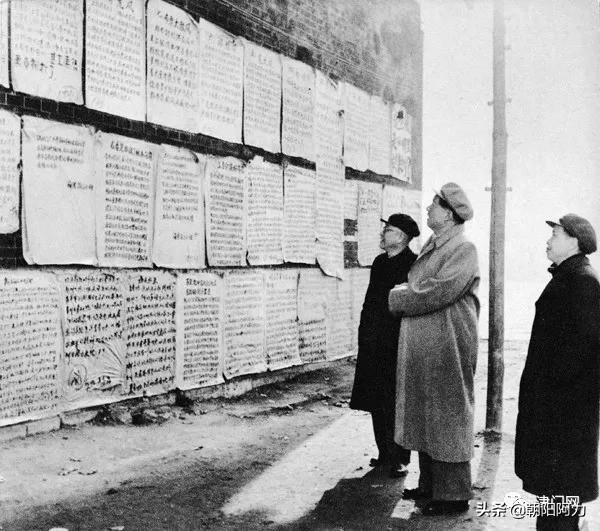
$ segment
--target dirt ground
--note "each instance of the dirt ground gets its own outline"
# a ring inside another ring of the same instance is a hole
[[[258,388],[238,399],[215,399],[179,407],[163,408],[157,413],[168,420],[147,425],[112,425],[102,422],[11,441],[0,444],[0,525],[2,530],[48,530],[56,527],[71,530],[181,530],[272,529],[291,530],[469,529],[535,529],[533,518],[477,516],[477,502],[502,502],[506,492],[522,492],[520,483],[511,470],[518,381],[525,355],[526,342],[507,342],[506,353],[504,434],[500,440],[484,438],[485,399],[487,354],[483,342],[476,381],[477,399],[475,457],[473,461],[474,499],[470,513],[456,517],[423,517],[412,502],[400,500],[402,488],[416,486],[418,467],[414,458],[406,480],[392,479],[368,466],[369,458],[375,455],[369,415],[347,409],[354,369],[354,360],[341,360],[328,368],[297,376],[293,380]],[[596,502],[586,507],[591,529],[600,529],[600,509]]]

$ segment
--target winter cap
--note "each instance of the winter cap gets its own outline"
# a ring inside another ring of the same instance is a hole
[[[583,254],[591,254],[597,250],[597,241],[594,229],[588,220],[575,214],[569,213],[560,218],[558,222],[550,221],[545,221],[550,227],[560,226],[571,236],[577,239],[579,244],[579,248]]]
[[[464,221],[467,221],[473,218],[473,209],[463,189],[457,184],[453,182],[450,182],[443,185],[439,191],[434,192],[447,203],[455,214]]]
[[[404,214],[400,213],[396,213],[391,215],[388,220],[381,219],[381,221],[385,223],[393,226],[401,230],[411,238],[418,237],[420,233],[418,226],[411,216]]]

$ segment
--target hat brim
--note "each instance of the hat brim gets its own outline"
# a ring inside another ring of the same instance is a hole
[[[549,220],[545,220],[546,224],[550,226],[550,227],[561,226],[563,226],[560,223]]]

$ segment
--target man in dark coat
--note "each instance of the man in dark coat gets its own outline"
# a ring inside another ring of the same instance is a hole
[[[595,231],[588,221],[574,214],[567,214],[557,222],[547,222],[553,229],[552,237],[547,241],[547,256],[552,262],[550,270],[552,278],[536,303],[536,309],[527,358],[520,384],[519,409],[516,432],[515,472],[523,480],[523,490],[539,496],[578,496],[581,503],[596,499],[598,495],[598,464],[600,361],[600,282],[586,255],[595,251],[597,247]],[[578,518],[543,514],[537,518],[537,529],[578,529]]]
[[[410,216],[401,213],[391,215],[387,221],[382,219],[385,224],[381,236],[380,246],[385,252],[376,257],[371,268],[370,280],[362,310],[358,338],[358,353],[355,379],[350,404],[351,408],[371,412],[374,434],[379,453],[378,459],[371,459],[371,466],[389,466],[391,477],[400,477],[406,474],[406,466],[410,460],[410,453],[394,442],[394,432],[396,372],[398,341],[400,320],[392,316],[388,309],[388,295],[391,288],[406,281],[409,270],[417,256],[408,248],[409,241],[420,234],[417,224]]]

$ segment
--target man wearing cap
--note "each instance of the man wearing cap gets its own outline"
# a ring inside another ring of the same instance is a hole
[[[382,220],[384,226],[381,235],[380,246],[385,252],[376,257],[371,268],[370,279],[362,310],[359,328],[357,364],[353,389],[350,404],[351,408],[371,412],[375,439],[378,448],[379,456],[371,460],[371,466],[389,467],[391,477],[400,477],[406,474],[406,466],[410,460],[410,451],[405,450],[394,442],[394,419],[396,364],[400,321],[392,316],[388,309],[388,291],[395,285],[406,281],[408,272],[417,256],[408,248],[409,241],[420,234],[417,224],[410,216],[399,213],[390,216],[388,220]]]
[[[590,265],[587,255],[597,250],[595,230],[586,219],[574,214],[567,214],[557,222],[547,221],[552,228],[552,235],[547,244],[546,254],[552,264],[549,270],[552,278],[536,302],[536,310],[525,367],[521,378],[515,448],[515,472],[523,480],[523,490],[539,496],[558,496],[578,496],[581,503],[596,499],[598,495],[598,456],[600,381],[600,285],[597,274]],[[578,517],[566,517],[559,514],[553,504],[554,515],[538,515],[537,529],[578,529]]]
[[[408,276],[408,282],[391,289],[389,297],[390,310],[402,318],[399,340],[397,374],[396,441],[405,448],[418,451],[420,474],[418,488],[405,490],[402,497],[423,502],[422,515],[452,514],[467,511],[472,497],[470,461],[473,453],[474,376],[477,358],[479,301],[477,294],[480,278],[476,248],[464,235],[464,222],[473,218],[473,209],[463,189],[457,183],[447,183],[437,192],[428,208],[427,223],[434,233],[424,245]]]

